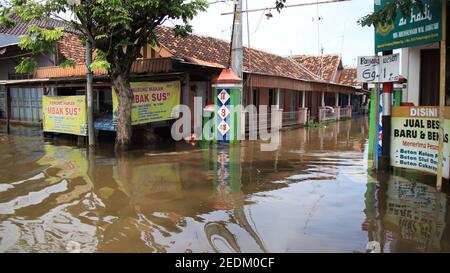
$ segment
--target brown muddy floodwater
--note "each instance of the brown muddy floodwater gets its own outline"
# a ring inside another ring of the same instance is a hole
[[[94,252],[366,252],[368,246],[375,251],[392,252],[450,252],[450,232],[449,207],[446,193],[437,194],[431,183],[412,182],[396,176],[384,177],[381,182],[369,176],[367,170],[367,153],[368,121],[365,117],[329,125],[325,128],[296,129],[282,133],[281,147],[275,152],[261,152],[259,142],[244,142],[239,145],[201,145],[191,146],[185,143],[166,143],[140,148],[116,158],[111,145],[101,145],[93,153],[61,141],[46,142],[37,129],[15,127],[11,136],[0,133],[0,252],[65,252],[69,251]],[[410,181],[423,179],[409,175]]]

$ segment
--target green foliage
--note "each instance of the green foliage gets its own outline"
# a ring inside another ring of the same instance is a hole
[[[315,122],[311,122],[309,123],[304,127],[309,128],[326,128],[326,125],[323,123]]]
[[[33,74],[37,66],[37,63],[34,57],[32,56],[30,57],[23,57],[19,65],[15,67],[17,73],[28,74]]]
[[[283,7],[284,8],[286,1],[287,0],[276,0],[276,8],[279,13]]]
[[[397,0],[399,1],[394,1],[387,4],[382,7],[378,10],[370,14],[365,16],[359,20],[358,19],[358,23],[362,26],[368,26],[387,25],[391,23],[395,20],[397,15],[397,11],[400,11],[403,17],[409,17],[411,14],[411,9],[415,7],[422,11],[424,10],[424,5],[422,0]]]
[[[94,60],[90,66],[90,69],[93,70],[105,70],[109,71],[111,67],[111,64],[106,60],[106,56],[104,52],[100,50],[96,49],[94,55]]]
[[[26,22],[34,19],[51,18],[59,18],[62,13],[75,15],[73,20],[66,20],[67,27],[78,32],[81,41],[89,40],[97,51],[96,57],[91,68],[100,68],[118,71],[125,74],[129,73],[132,63],[139,55],[140,49],[148,43],[157,44],[156,36],[153,31],[157,26],[162,24],[167,20],[178,20],[184,24],[176,25],[174,29],[178,35],[186,35],[192,32],[192,28],[188,23],[199,11],[205,11],[208,4],[206,0],[68,0],[9,0],[0,5],[0,23],[11,27],[13,23],[8,15],[15,14],[22,20]],[[41,53],[54,53],[54,43],[63,37],[65,30],[61,28],[49,30],[32,25],[21,39],[20,48],[29,51],[34,55]],[[36,68],[30,62],[31,58],[24,58],[22,62],[18,67],[22,70]]]
[[[77,63],[73,60],[67,60],[63,61],[60,65],[61,67],[66,68],[68,67],[75,68],[76,64]]]
[[[27,29],[26,34],[22,36],[18,46],[23,50],[31,52],[32,56],[41,53],[54,53],[55,48],[53,44],[64,36],[64,28],[47,29],[41,28],[35,25],[32,25]],[[35,58],[31,57],[22,58],[21,62],[16,68],[16,72],[23,73],[32,74],[37,66]]]

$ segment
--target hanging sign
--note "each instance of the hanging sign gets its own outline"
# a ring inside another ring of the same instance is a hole
[[[434,174],[437,174],[438,162],[439,134],[439,107],[422,107],[393,107],[392,112],[391,152],[391,166],[417,170]],[[443,177],[449,179],[450,177],[450,146],[449,142],[450,116],[450,107],[446,107],[445,112],[445,122],[444,126],[445,130],[444,138],[443,157]]]
[[[131,112],[132,125],[144,124],[147,123],[175,119],[172,115],[172,109],[176,106],[180,104],[180,81],[173,81],[171,82],[134,82],[130,83],[130,88],[133,93],[132,111]],[[113,122],[117,124],[118,116],[118,99],[115,90],[112,90],[113,108]]]
[[[403,17],[401,11],[397,11],[397,15],[395,21],[385,26],[379,25],[375,28],[375,51],[377,52],[414,46],[417,45],[438,42],[441,40],[442,25],[441,6],[441,0],[422,0],[424,7],[423,11],[412,7],[411,16],[407,17]],[[385,5],[398,0],[375,0],[374,10],[377,11]]]
[[[72,96],[56,97],[42,96],[43,122],[43,131],[48,132],[63,133],[83,136],[87,136],[87,126],[86,103],[85,96]]]
[[[358,57],[357,72],[357,78],[358,82],[367,83],[378,83],[395,82],[399,80],[400,74],[400,54],[392,54],[394,55],[378,56],[368,56]]]

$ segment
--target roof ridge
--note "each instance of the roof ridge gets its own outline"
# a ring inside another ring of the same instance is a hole
[[[79,34],[79,31],[74,28],[69,22],[59,19],[49,17],[34,19],[27,21],[22,20],[19,16],[11,12],[8,16],[16,23],[12,27],[8,28],[0,25],[0,33],[9,34],[12,32],[20,32],[20,35],[12,34],[13,35],[20,36],[27,30],[30,25],[36,25],[42,28],[49,29],[59,27],[63,27],[65,32],[67,32],[75,34]]]
[[[256,51],[260,52],[274,56],[286,59],[289,59],[289,57],[284,57],[286,56],[279,55],[273,52],[268,51],[261,49],[253,47],[243,46],[244,49],[248,49],[252,51]],[[222,39],[216,37],[210,36],[203,34],[196,34],[194,31],[191,35],[204,38],[213,39],[220,42],[227,43],[229,46],[230,42],[231,41]],[[174,29],[172,27],[160,25],[161,26],[157,26],[160,27],[172,30]]]
[[[329,56],[335,57],[339,57],[340,59],[340,54],[336,53],[329,53],[327,54],[318,55],[312,54],[301,54],[291,55],[289,56],[293,58],[298,57],[331,57]]]

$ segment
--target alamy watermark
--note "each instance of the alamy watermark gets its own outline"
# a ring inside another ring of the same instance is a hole
[[[233,119],[241,119],[236,121],[241,125],[232,129],[237,131],[232,137],[234,141],[239,141],[248,140],[253,141],[260,140],[269,142],[267,143],[261,143],[261,151],[274,151],[278,149],[281,141],[280,131],[282,123],[282,117],[281,110],[277,109],[277,106],[272,106],[270,111],[268,105],[260,105],[259,109],[254,105],[249,105],[244,107],[241,105],[231,105],[229,108],[220,110],[217,113],[212,111],[204,111],[201,97],[194,97],[194,107],[193,112],[188,105],[179,105],[173,108],[171,116],[180,118],[172,125],[171,132],[172,138],[177,141],[194,137],[198,140],[212,141],[214,138],[214,134],[221,134],[215,126],[220,111],[228,111],[224,115]],[[229,128],[223,128],[224,132],[228,132]],[[192,128],[194,132],[192,136]],[[246,137],[248,131],[248,138]]]

